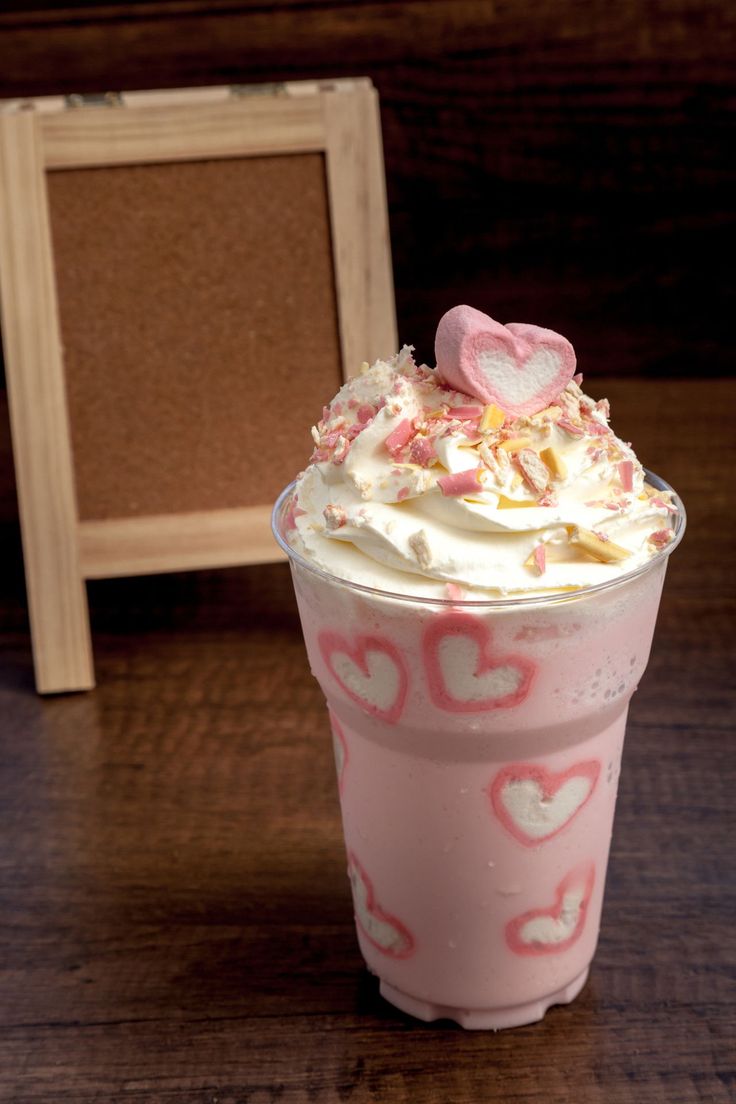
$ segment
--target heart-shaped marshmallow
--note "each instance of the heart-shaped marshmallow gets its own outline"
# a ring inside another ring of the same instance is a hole
[[[319,647],[328,670],[346,694],[363,710],[388,722],[395,722],[403,710],[408,687],[408,676],[404,661],[397,647],[384,637],[358,635],[353,644],[340,634],[330,631],[322,631],[318,638]]]
[[[518,705],[527,697],[536,668],[533,662],[519,655],[496,656],[491,653],[491,632],[481,620],[470,614],[452,612],[433,618],[424,633],[423,642],[424,663],[430,696],[435,705],[444,710],[454,712],[481,712]]]
[[[415,938],[402,922],[387,912],[376,902],[372,885],[365,871],[353,853],[348,853],[348,872],[351,883],[356,921],[363,934],[372,945],[390,957],[403,959],[409,957],[415,949]]]
[[[534,956],[563,952],[576,942],[583,930],[587,911],[593,887],[595,871],[593,863],[585,863],[569,873],[557,887],[554,904],[548,908],[533,909],[511,920],[506,926],[505,932],[507,943],[513,952],[521,955]]]
[[[530,415],[546,407],[560,394],[575,372],[576,359],[573,347],[563,336],[553,331],[523,323],[510,323],[505,326],[470,306],[462,305],[453,308],[442,317],[437,330],[435,348],[438,378],[458,391],[499,407],[511,416]]]
[[[542,766],[522,763],[503,768],[495,777],[488,791],[495,814],[507,830],[524,846],[536,846],[558,834],[585,805],[593,793],[600,771],[600,764],[596,759],[576,763],[563,772],[553,772]]]

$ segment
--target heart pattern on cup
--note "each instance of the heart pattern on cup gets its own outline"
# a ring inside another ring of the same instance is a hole
[[[430,696],[434,704],[445,711],[458,712],[480,712],[516,706],[524,700],[529,692],[536,669],[532,661],[520,655],[493,655],[491,632],[482,621],[470,614],[450,612],[433,618],[425,630],[422,642],[425,668]]]
[[[463,305],[452,308],[441,318],[436,334],[435,349],[438,376],[446,383],[460,392],[497,405],[510,416],[532,415],[547,406],[560,394],[575,372],[576,359],[573,347],[563,336],[553,331],[523,323],[502,324],[472,307]]]
[[[352,643],[339,633],[331,631],[322,631],[318,638],[319,648],[329,672],[349,698],[366,712],[390,723],[396,722],[403,710],[408,690],[408,675],[404,660],[396,646],[387,639],[373,635],[358,635]]]
[[[573,764],[564,771],[554,772],[541,765],[522,763],[509,765],[498,772],[487,790],[496,816],[513,837],[525,846],[536,847],[560,833],[580,811],[592,796],[600,773],[600,763],[596,760],[587,760]]]
[[[332,733],[333,741],[333,748],[338,784],[338,789],[341,796],[344,786],[345,772],[347,767],[349,756],[347,743],[344,732],[340,723],[332,710],[328,706],[328,711]]]
[[[414,952],[416,943],[414,937],[404,924],[394,916],[384,910],[376,901],[372,884],[361,864],[353,853],[348,852],[348,873],[351,883],[356,921],[363,934],[374,947],[393,958],[403,959],[408,957]]]
[[[594,863],[588,862],[574,869],[557,886],[554,903],[550,907],[532,909],[513,919],[506,925],[505,932],[507,944],[518,955],[537,956],[564,952],[578,940],[583,930],[595,878]]]

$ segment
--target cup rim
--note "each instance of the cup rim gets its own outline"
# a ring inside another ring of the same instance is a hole
[[[666,560],[679,544],[685,532],[687,519],[684,505],[680,497],[668,483],[649,469],[644,468],[645,481],[659,490],[670,493],[677,510],[673,525],[674,537],[666,547],[659,550],[645,563],[616,578],[566,591],[521,596],[515,595],[486,599],[451,599],[385,590],[343,578],[313,564],[293,548],[283,536],[280,524],[285,506],[296,485],[296,479],[289,483],[279,495],[272,509],[271,526],[275,539],[290,561],[326,581],[346,587],[354,591],[390,600],[427,605],[439,608],[468,609],[513,609],[553,605],[578,601],[588,596],[617,588],[648,572]]]

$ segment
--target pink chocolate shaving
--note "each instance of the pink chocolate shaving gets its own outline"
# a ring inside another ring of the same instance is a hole
[[[466,494],[477,493],[480,488],[480,473],[483,469],[475,468],[438,478],[437,482],[443,495],[458,497]]]
[[[544,574],[546,567],[546,552],[543,544],[538,544],[534,550],[534,560],[540,575]]]
[[[385,444],[388,451],[392,457],[396,457],[414,434],[414,429],[409,419],[403,419],[385,439]]]
[[[537,494],[541,494],[546,490],[549,480],[549,470],[534,450],[527,448],[522,448],[516,458],[517,464],[525,480],[531,489]]]
[[[625,460],[618,463],[618,471],[624,491],[630,492],[633,491],[633,472],[634,468],[632,460]]]
[[[564,389],[555,400],[555,404],[562,408],[563,416],[567,419],[577,418],[580,413],[580,400],[566,389]]]
[[[437,456],[433,442],[427,438],[417,437],[412,443],[410,449],[410,455],[411,461],[420,465],[426,468]]]
[[[480,419],[484,408],[476,406],[456,406],[450,408],[448,412],[449,416],[455,418],[462,420],[469,420]]]
[[[323,435],[321,441],[322,446],[329,448],[335,447],[340,436],[339,431],[333,431]]]
[[[345,509],[338,505],[332,504],[328,504],[324,509],[323,514],[327,528],[333,530],[340,528],[346,524],[347,520],[347,515]]]
[[[557,425],[572,437],[580,438],[584,436],[585,432],[582,427],[576,425],[567,418],[561,418],[557,420]]]
[[[672,539],[672,529],[663,529],[654,532],[648,538],[650,542],[654,544],[657,549],[660,549],[667,545]]]
[[[356,414],[357,420],[362,424],[366,424],[374,417],[376,412],[374,407],[369,404],[364,404],[357,408]]]

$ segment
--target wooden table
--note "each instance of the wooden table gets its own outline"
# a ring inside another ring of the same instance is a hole
[[[101,583],[90,586],[99,687],[93,693],[39,700],[33,690],[16,539],[3,578],[0,689],[0,880],[2,935],[0,966],[0,1099],[18,1104],[144,1101],[209,1104],[522,1101],[526,1104],[730,1102],[736,1093],[736,892],[734,882],[734,589],[733,420],[736,386],[732,381],[626,382],[591,384],[593,394],[609,393],[619,434],[635,442],[642,460],[680,488],[690,513],[689,533],[672,560],[651,665],[632,704],[601,940],[590,981],[576,1003],[552,1010],[540,1024],[495,1034],[414,1022],[383,1002],[361,962],[354,935],[327,725],[320,690],[309,674],[286,566]]]

